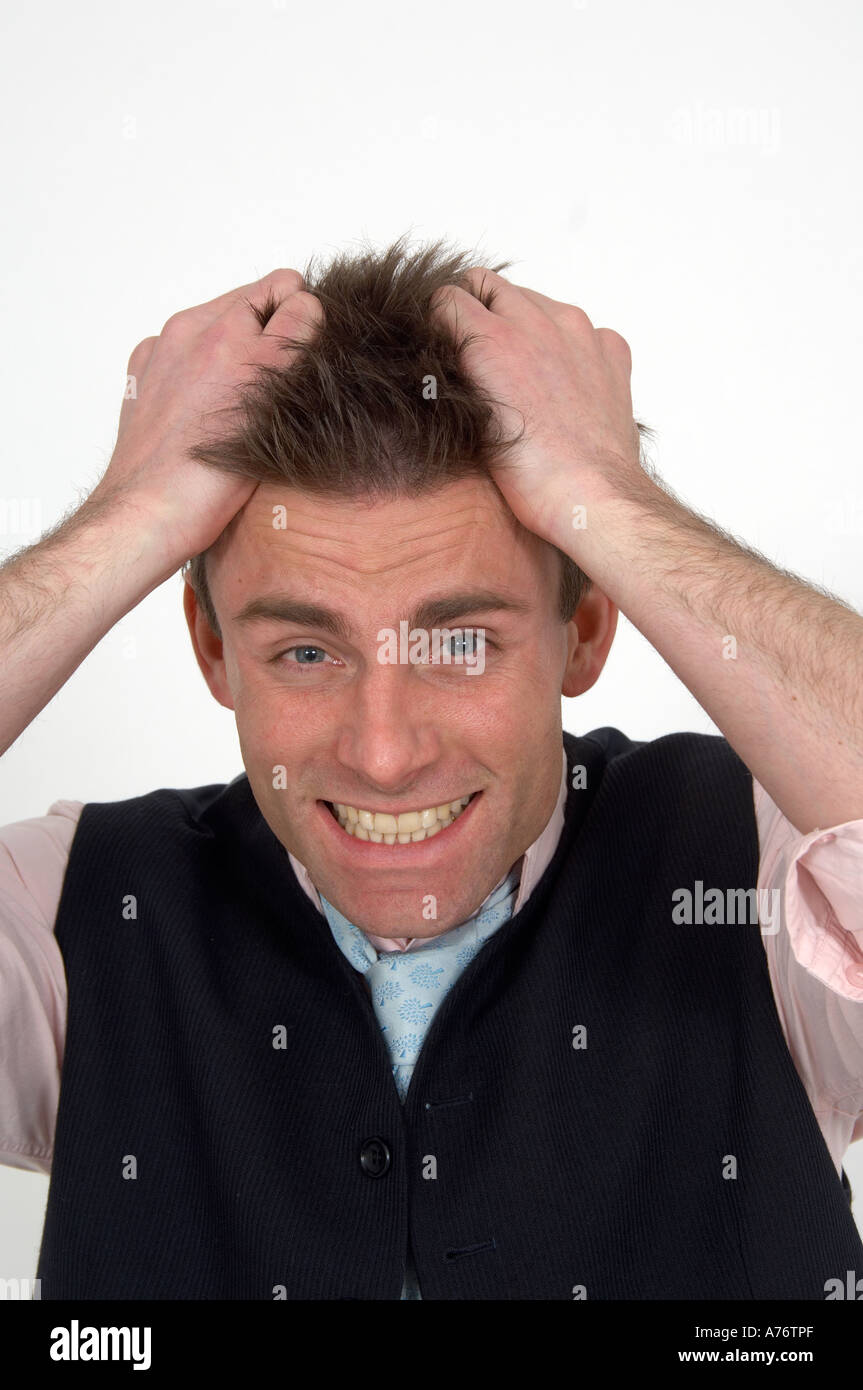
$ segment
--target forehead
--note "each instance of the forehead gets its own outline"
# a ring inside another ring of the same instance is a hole
[[[238,597],[238,581],[246,598],[250,587],[290,579],[317,590],[342,583],[350,587],[388,589],[471,577],[504,582],[518,590],[534,590],[538,596],[558,575],[554,550],[521,525],[489,478],[463,478],[433,493],[372,503],[339,497],[320,497],[305,490],[261,483],[209,553],[207,572],[214,589],[227,584]]]

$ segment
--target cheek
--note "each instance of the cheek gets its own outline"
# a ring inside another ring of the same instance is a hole
[[[337,731],[343,725],[332,704],[322,701],[318,707],[308,692],[286,692],[260,685],[246,684],[235,706],[235,718],[244,764],[255,769],[259,777],[272,778],[274,767],[284,767],[293,781],[322,762],[330,761]]]
[[[239,690],[235,703],[235,719],[244,760],[259,767],[279,762],[287,764],[290,755],[297,757],[296,722],[286,717],[284,705],[274,701],[260,690],[246,685]],[[293,738],[290,733],[293,725]]]
[[[548,716],[559,715],[561,692],[561,673],[556,662],[556,654],[526,652],[487,675],[476,678],[479,692],[475,707],[476,717],[487,725],[493,738],[501,736],[505,728],[507,737],[515,736],[521,741],[532,742],[536,732],[546,727]]]
[[[281,746],[286,740],[288,730],[304,726],[304,722],[299,724],[294,702],[274,685],[266,665],[239,658],[234,652],[226,656],[226,666],[231,686],[238,729],[250,744],[263,747]]]

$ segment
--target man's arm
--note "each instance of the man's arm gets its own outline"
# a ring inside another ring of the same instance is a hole
[[[127,370],[135,389],[123,402],[116,447],[104,477],[81,507],[39,542],[13,556],[0,569],[0,754],[8,749],[112,626],[189,559],[213,543],[257,486],[254,480],[209,469],[188,457],[187,448],[200,440],[202,421],[222,411],[233,411],[238,391],[256,367],[287,363],[285,340],[302,338],[314,331],[322,311],[319,301],[303,290],[300,273],[287,268],[170,318],[158,338],[147,338],[134,349]]]
[[[587,529],[559,542],[656,648],[697,699],[789,821],[802,833],[863,818],[863,618],[844,604],[776,567],[693,513],[646,478],[643,495],[610,498],[589,507]],[[575,491],[563,494],[561,506],[574,505]]]
[[[146,339],[134,350],[127,369],[137,389],[124,400],[116,448],[104,477],[85,503],[38,543],[16,554],[0,568],[0,752],[6,751],[111,627],[182,564],[214,541],[256,486],[254,480],[216,473],[187,457],[187,446],[198,439],[202,420],[230,400],[250,367],[284,361],[284,339],[303,337],[318,316],[320,303],[302,290],[298,272],[282,269],[255,283],[170,319],[159,338]],[[66,983],[61,952],[53,932],[58,901],[81,802],[56,802],[47,815],[1,827],[0,845],[0,1163],[48,1173],[50,1166],[66,1021]]]
[[[164,562],[157,518],[147,521],[132,508],[89,501],[47,537],[7,561],[0,570],[0,752],[5,752],[64,684],[103,636],[132,608],[183,562]]]
[[[863,818],[863,618],[843,603],[779,569],[689,509],[658,485],[641,467],[629,385],[631,360],[627,343],[610,329],[595,330],[583,311],[511,283],[483,268],[468,273],[496,289],[490,310],[468,292],[450,287],[440,294],[436,310],[456,328],[478,335],[465,354],[469,369],[496,400],[504,425],[528,424],[526,437],[493,476],[521,523],[569,555],[649,640],[697,699],[789,821],[802,833]]]

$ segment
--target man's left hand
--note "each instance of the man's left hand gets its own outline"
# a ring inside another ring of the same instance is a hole
[[[632,354],[623,336],[608,328],[595,329],[584,310],[512,283],[491,270],[475,266],[465,276],[474,292],[452,285],[437,291],[432,300],[432,313],[460,339],[466,334],[472,335],[461,356],[468,373],[492,399],[508,438],[525,426],[523,437],[492,470],[493,478],[515,515],[526,527],[550,543],[572,547],[572,506],[615,495],[617,488],[652,487],[640,464],[640,435],[633,417],[630,383]],[[486,308],[476,295],[493,290],[492,308]]]

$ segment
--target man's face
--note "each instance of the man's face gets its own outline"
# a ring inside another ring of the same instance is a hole
[[[261,484],[208,555],[208,580],[222,631],[221,643],[192,607],[202,668],[217,699],[234,709],[244,764],[258,805],[278,840],[305,865],[318,890],[358,927],[386,936],[430,937],[468,918],[542,830],[554,809],[561,776],[561,693],[579,646],[575,623],[563,624],[558,614],[559,555],[518,524],[494,484],[483,478],[466,478],[431,496],[369,505]],[[483,669],[471,672],[467,662],[380,660],[382,629],[398,631],[402,619],[413,629],[448,628],[451,655],[471,654],[458,629],[484,629]],[[388,816],[427,812],[466,797],[473,799],[450,823],[424,839],[396,824],[407,842],[364,839],[347,833],[329,808],[337,803],[357,811]],[[265,599],[272,611],[243,617],[244,608]]]

